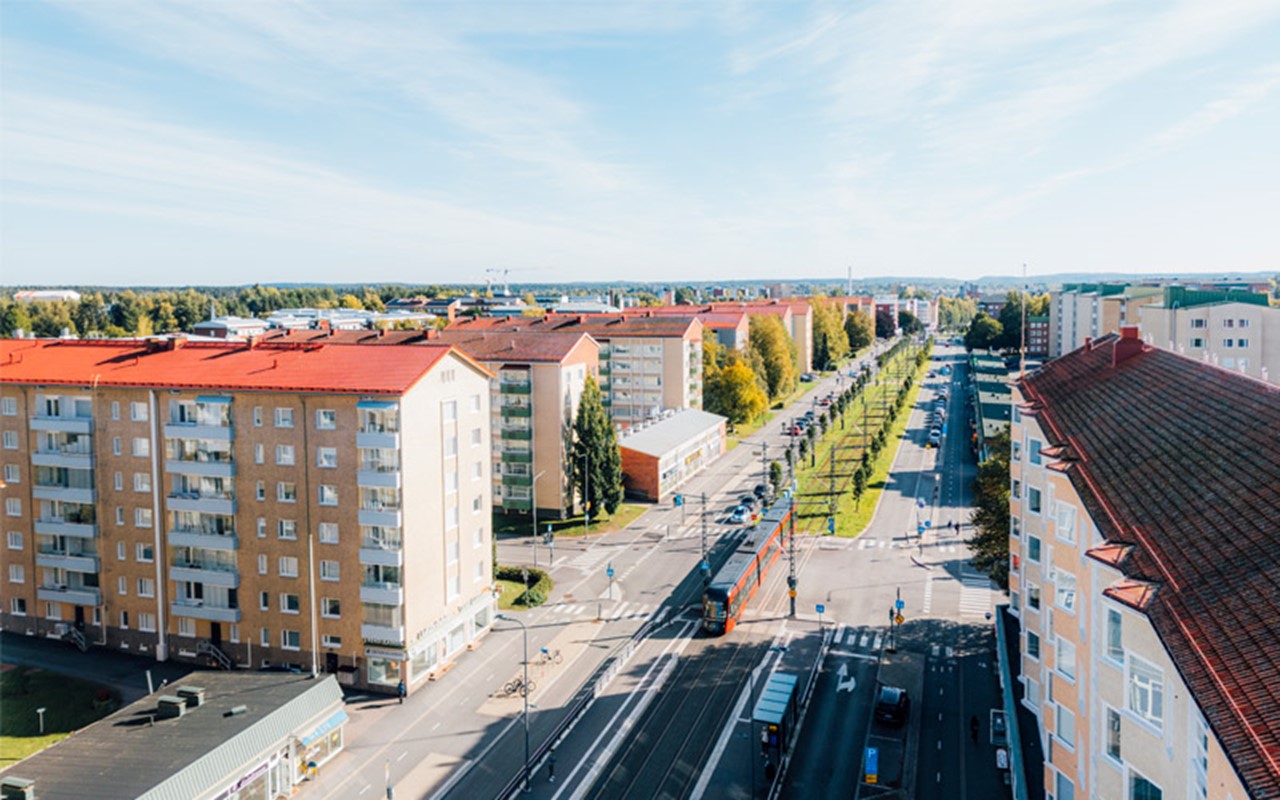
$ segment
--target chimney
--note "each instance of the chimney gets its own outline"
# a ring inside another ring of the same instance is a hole
[[[1123,326],[1121,330],[1120,339],[1116,341],[1113,347],[1112,367],[1116,366],[1135,355],[1141,353],[1145,348],[1139,336],[1139,330],[1137,326]]]
[[[157,717],[162,719],[175,718],[183,716],[187,707],[187,703],[184,698],[172,695],[162,695],[158,699]]]
[[[1092,350],[1093,341],[1093,337],[1085,337],[1084,343],[1084,347],[1086,351]]]
[[[175,692],[177,696],[184,699],[188,708],[195,708],[204,704],[205,698],[205,689],[198,686],[185,685],[176,687]]]
[[[0,780],[0,799],[5,800],[36,800],[35,781],[11,775]]]

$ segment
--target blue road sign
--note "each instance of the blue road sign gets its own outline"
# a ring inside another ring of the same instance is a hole
[[[918,524],[917,529],[917,533],[918,535],[922,535],[926,527],[922,524]]]
[[[710,566],[709,562],[704,560],[700,565],[701,570],[705,573],[710,571]]]
[[[944,436],[947,432],[948,427],[945,423],[942,427],[942,433]]]
[[[873,783],[877,782],[878,774],[878,748],[872,747],[866,747],[866,778],[868,783]]]
[[[829,532],[834,533],[836,525],[835,518],[830,516],[828,519],[828,528]]]
[[[920,509],[925,507],[925,500],[922,498],[918,498],[917,501],[917,505]]]
[[[816,604],[816,612],[819,614],[825,614],[825,604]]]
[[[680,494],[676,494],[674,497],[674,505],[678,507],[683,505],[683,496]]]
[[[905,608],[905,601],[901,599],[897,599],[895,603],[895,607],[900,611]]]
[[[931,528],[931,520],[925,520],[924,524],[926,528]]]
[[[606,573],[609,578],[613,578],[615,573],[611,563],[607,567]]]

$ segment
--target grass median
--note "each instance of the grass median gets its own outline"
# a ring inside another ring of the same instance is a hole
[[[10,765],[59,741],[75,731],[107,715],[119,705],[118,696],[105,687],[42,669],[23,666],[7,667],[0,677],[0,768]],[[43,734],[41,730],[41,716],[36,709],[43,709]]]

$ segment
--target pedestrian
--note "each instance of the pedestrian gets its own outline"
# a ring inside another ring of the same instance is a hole
[[[555,772],[556,758],[554,748],[549,752],[548,766],[549,782],[554,783],[555,781]]]
[[[397,692],[399,703],[402,705],[407,694],[407,688],[402,678],[397,685]]]

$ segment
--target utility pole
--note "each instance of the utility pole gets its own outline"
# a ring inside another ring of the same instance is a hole
[[[790,606],[790,618],[794,619],[796,615],[796,605],[797,585],[794,543],[795,539],[795,518],[796,510],[795,493],[798,488],[797,483],[793,480],[791,488],[789,521],[788,544],[789,573],[788,579]]]
[[[704,584],[704,588],[709,585],[710,579],[710,569],[708,547],[708,531],[706,507],[707,505],[707,496],[705,492],[700,494],[701,505],[701,530],[702,562],[700,566],[703,572]]]
[[[771,494],[770,490],[771,488],[769,478],[767,455],[767,443],[761,441],[762,484],[766,487],[766,497]]]

